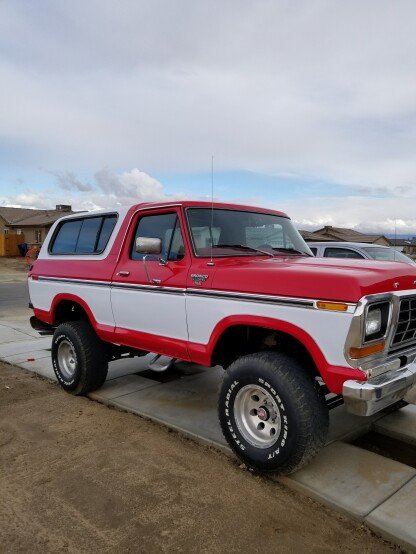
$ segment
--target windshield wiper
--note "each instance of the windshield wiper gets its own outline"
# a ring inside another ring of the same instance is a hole
[[[302,251],[292,248],[286,248],[280,247],[282,248],[273,248],[272,247],[273,251],[284,252],[294,253],[307,256],[312,256],[313,258],[313,255],[309,254],[306,252]]]
[[[263,254],[265,254],[271,257],[274,257],[274,254],[272,252],[252,247],[246,245],[236,244],[218,244],[214,245],[214,248],[237,248],[251,251],[255,252],[259,252]]]

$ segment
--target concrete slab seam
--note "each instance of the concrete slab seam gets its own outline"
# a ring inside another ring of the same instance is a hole
[[[416,475],[416,469],[414,475],[401,485],[397,490],[393,492],[389,495],[381,502],[369,512],[365,515],[364,519],[365,521],[367,517],[371,516],[372,513],[379,508],[384,504],[391,498],[398,493],[414,479],[415,479]]]

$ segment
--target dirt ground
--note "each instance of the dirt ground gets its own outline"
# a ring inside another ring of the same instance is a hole
[[[0,257],[0,274],[10,274],[15,272],[19,272],[28,273],[28,265],[26,262],[24,257]]]
[[[134,415],[114,410],[84,398],[69,396],[56,385],[28,372],[0,362],[0,552],[196,552],[200,553],[233,552],[373,552],[378,554],[398,550],[375,536],[363,526],[339,515],[265,478],[250,474],[219,452],[194,443],[178,434]]]

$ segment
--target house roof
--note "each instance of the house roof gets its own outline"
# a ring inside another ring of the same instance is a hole
[[[66,211],[62,210],[44,210],[24,208],[6,207],[0,207],[0,215],[5,221],[8,226],[15,227],[39,226],[40,227],[51,225],[58,219],[66,215],[77,213],[71,210]]]
[[[383,235],[367,235],[358,233],[358,234],[349,235],[343,234],[342,236],[342,240],[348,242],[358,242],[371,244],[375,242],[377,240],[381,238],[385,240],[389,243],[391,241],[388,239]]]
[[[306,242],[307,241],[336,241],[337,239],[326,236],[328,235],[320,234],[316,231],[317,232],[312,232],[304,230],[299,230],[299,232]]]
[[[312,234],[325,237],[326,238],[322,240],[327,240],[330,238],[335,238],[335,240],[339,240],[347,242],[358,242],[371,244],[376,242],[377,240],[382,239],[389,243],[391,243],[389,239],[383,235],[378,235],[364,234],[357,231],[353,229],[347,228],[341,228],[329,226],[325,226],[325,227],[317,230]]]
[[[342,235],[361,235],[361,233],[353,229],[347,228],[341,228],[330,226],[326,226],[324,227],[316,230],[315,233],[332,233]]]

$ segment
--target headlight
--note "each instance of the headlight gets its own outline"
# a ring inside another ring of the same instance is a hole
[[[365,332],[366,336],[369,336],[379,332],[381,328],[382,320],[381,308],[373,308],[375,309],[369,310],[365,324]]]
[[[371,305],[368,307],[365,320],[365,341],[370,341],[382,338],[386,334],[389,317],[390,306],[390,302],[384,302]]]

